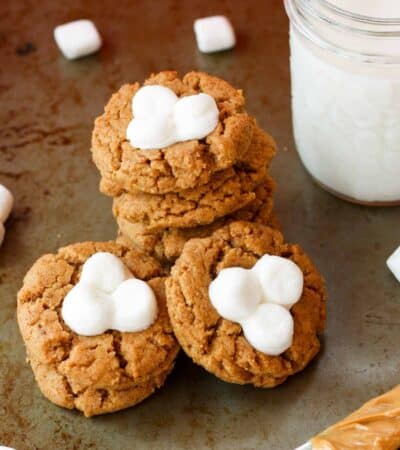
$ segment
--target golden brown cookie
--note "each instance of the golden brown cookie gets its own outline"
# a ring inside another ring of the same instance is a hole
[[[147,231],[164,229],[170,227],[184,228],[210,224],[219,218],[232,213],[246,206],[255,199],[255,189],[267,176],[268,166],[275,152],[275,147],[272,138],[262,130],[258,128],[254,131],[252,143],[243,161],[239,164],[214,174],[208,183],[198,187],[177,193],[170,193],[162,195],[148,194],[140,192],[132,193],[126,192],[114,198],[113,209],[114,216],[130,222],[140,223],[147,228]]]
[[[275,184],[271,177],[268,177],[266,181],[260,185],[255,190],[256,198],[248,205],[232,214],[221,218],[210,224],[197,227],[187,228],[168,228],[157,231],[151,231],[146,226],[141,223],[130,222],[122,217],[118,217],[117,220],[119,227],[119,234],[117,241],[126,245],[135,247],[149,254],[153,255],[158,259],[162,261],[174,262],[178,258],[182,251],[184,245],[189,239],[206,237],[211,235],[216,230],[234,221],[243,220],[260,223],[271,226],[273,228],[280,228],[277,219],[272,215],[273,203],[273,192],[275,188]]]
[[[231,224],[215,232],[212,236],[201,239],[192,239],[185,244],[182,254],[176,262],[167,281],[167,303],[171,321],[175,334],[185,352],[198,364],[224,381],[242,384],[250,383],[260,387],[273,387],[282,383],[291,375],[302,370],[310,362],[320,349],[318,334],[324,330],[326,310],[324,281],[311,261],[297,244],[285,244],[280,232],[259,224],[239,221]],[[208,293],[210,283],[223,268],[236,266],[250,269],[261,256],[266,253],[292,259],[304,273],[304,287],[301,299],[290,309],[294,320],[294,337],[292,346],[280,356],[269,356],[253,348],[245,338],[240,325],[222,318],[211,304]]]
[[[49,400],[62,407],[81,410],[87,416],[112,412],[135,405],[161,387],[173,366],[179,347],[174,337],[167,312],[165,300],[165,281],[163,270],[154,259],[133,249],[128,249],[113,242],[98,243],[86,242],[61,248],[58,253],[45,255],[38,259],[26,275],[18,297],[17,311],[19,327],[27,349],[27,356],[40,389]],[[60,312],[64,297],[79,280],[81,268],[87,259],[96,252],[108,252],[120,257],[135,276],[148,282],[156,296],[159,310],[157,320],[147,329],[141,332],[129,333],[110,331],[98,336],[87,337],[78,335],[69,329],[62,319]]]
[[[139,190],[143,192],[161,194],[169,192],[177,192],[207,183],[214,172],[227,168],[240,161],[250,144],[254,127],[254,120],[244,110],[244,98],[241,90],[237,90],[224,80],[201,72],[190,72],[181,79],[175,71],[167,71],[152,75],[143,85],[161,85],[172,89],[179,97],[201,93],[209,94],[215,99],[220,113],[218,125],[213,132],[203,139],[181,142],[160,150],[142,150],[132,147],[126,137],[126,129],[132,118],[132,98],[140,87],[139,83],[123,85],[111,98],[105,108],[104,114],[96,119],[92,137],[92,153],[94,161],[104,179],[101,185],[102,191],[112,196],[120,189],[131,191]]]

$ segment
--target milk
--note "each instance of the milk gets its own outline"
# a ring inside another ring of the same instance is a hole
[[[355,201],[365,203],[400,203],[400,64],[379,64],[362,62],[352,57],[346,57],[319,47],[308,40],[292,25],[290,32],[293,124],[296,146],[303,163],[312,176],[321,184],[335,193]],[[384,11],[379,8],[381,14],[396,17],[400,7],[400,1],[384,0],[375,1],[353,0],[331,0],[337,7],[346,7],[350,3],[355,13],[371,14],[384,2],[388,9]],[[344,47],[352,48],[352,42],[342,42],[350,38],[344,34],[337,41]],[[396,45],[399,52],[400,41],[388,43],[389,46]],[[380,45],[379,40],[374,40],[373,48]]]

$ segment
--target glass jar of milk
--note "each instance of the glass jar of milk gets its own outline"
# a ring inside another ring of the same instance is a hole
[[[400,204],[400,0],[285,0],[286,9],[290,19],[290,34],[293,124],[296,147],[305,167],[316,181],[329,191],[348,200],[360,203],[381,205]]]

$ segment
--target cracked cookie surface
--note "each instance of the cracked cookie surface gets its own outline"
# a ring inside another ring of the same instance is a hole
[[[221,218],[210,224],[197,227],[185,228],[168,228],[157,231],[149,230],[146,226],[141,223],[131,222],[120,216],[117,220],[119,227],[119,235],[116,241],[131,247],[139,248],[138,249],[154,256],[159,260],[172,263],[178,258],[182,251],[184,245],[189,239],[196,238],[200,238],[209,236],[218,229],[234,221],[241,220],[260,223],[279,229],[280,227],[276,218],[272,213],[273,205],[273,192],[275,188],[275,184],[271,177],[267,177],[266,181],[264,182],[255,189],[255,198],[250,204],[230,215]]]
[[[245,384],[249,383],[259,387],[273,387],[282,383],[290,376],[302,370],[314,357],[320,349],[318,334],[324,330],[326,313],[324,281],[309,258],[297,244],[284,244],[282,233],[262,225],[239,221],[231,224],[217,231],[211,237],[200,239],[193,239],[187,242],[180,257],[176,262],[167,281],[167,304],[174,332],[183,349],[196,363],[223,380],[234,383]],[[304,287],[301,299],[290,309],[294,320],[294,336],[292,346],[280,356],[269,356],[254,349],[245,338],[240,325],[222,318],[211,304],[208,294],[209,284],[223,268],[236,266],[250,269],[261,256],[267,253],[292,259],[304,273]]]
[[[189,72],[182,79],[175,71],[166,71],[153,75],[145,81],[143,85],[163,85],[174,91],[179,97],[201,93],[210,94],[215,100],[219,110],[219,121],[216,129],[204,139],[181,142],[159,150],[141,150],[133,147],[127,139],[126,134],[127,127],[132,118],[132,98],[140,87],[139,83],[123,85],[118,92],[113,95],[105,107],[104,113],[96,119],[92,137],[92,153],[93,159],[103,178],[101,185],[101,191],[113,197],[119,190],[134,191],[138,190],[149,193],[162,194],[169,192],[177,192],[207,183],[214,172],[227,168],[241,160],[242,155],[250,145],[255,122],[244,110],[244,98],[242,92],[234,88],[224,80],[201,72]]]
[[[38,259],[26,275],[18,297],[17,313],[20,330],[27,349],[27,356],[40,389],[47,398],[59,406],[80,410],[87,416],[112,412],[137,404],[162,386],[173,366],[179,347],[174,337],[166,309],[164,272],[160,265],[152,258],[133,249],[129,249],[113,242],[96,243],[86,242],[61,248],[57,254],[47,254]],[[81,336],[71,331],[62,319],[60,312],[64,297],[79,280],[81,269],[86,260],[95,252],[108,252],[120,257],[135,277],[148,281],[156,296],[159,310],[156,321],[145,331],[134,333],[124,333],[116,331],[108,331],[101,335],[90,337]]]
[[[275,147],[272,138],[258,127],[254,133],[252,143],[243,161],[239,164],[214,174],[208,183],[198,187],[177,193],[170,193],[162,195],[149,194],[138,192],[134,194],[126,192],[114,198],[113,209],[114,216],[130,222],[142,223],[148,231],[172,227],[180,228],[193,227],[210,224],[219,218],[232,213],[246,206],[256,198],[255,189],[268,175],[268,166],[275,152]]]

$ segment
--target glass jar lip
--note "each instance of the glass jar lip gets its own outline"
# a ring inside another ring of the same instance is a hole
[[[346,32],[361,37],[367,38],[400,39],[400,18],[378,18],[352,13],[336,6],[326,0],[284,0],[285,9],[290,19],[292,25],[304,36],[316,45],[337,55],[359,61],[365,63],[394,64],[400,64],[400,55],[394,57],[381,53],[375,53],[359,52],[330,42],[313,29],[310,19],[311,18],[334,30]],[[395,30],[386,29],[390,26],[394,26]],[[322,11],[318,10],[317,6],[322,7]],[[334,14],[329,17],[329,13]],[[370,29],[365,27],[370,25]]]
[[[327,0],[319,0],[321,4],[325,6],[329,10],[337,14],[338,15],[356,22],[373,25],[400,25],[400,17],[374,17],[366,15],[355,13],[344,9],[333,4]]]

